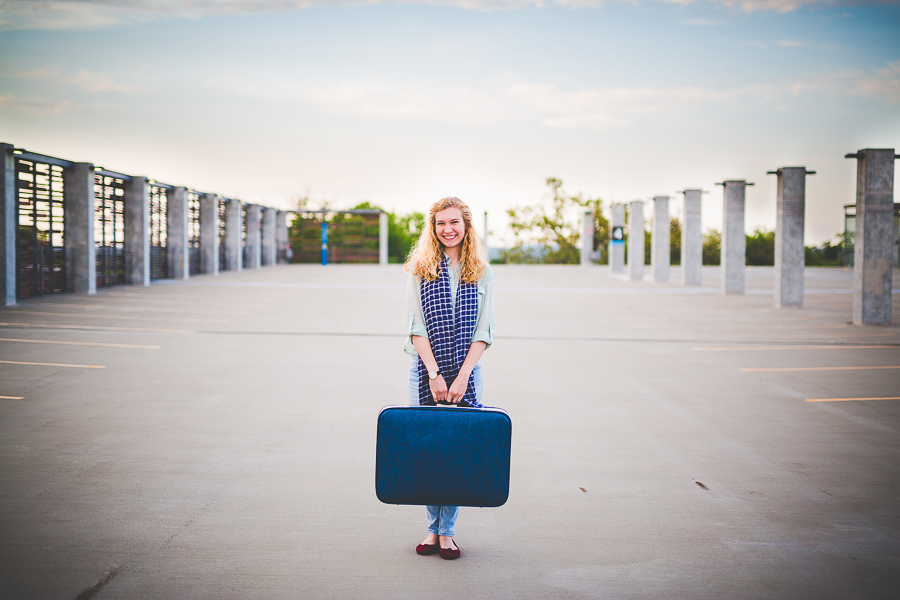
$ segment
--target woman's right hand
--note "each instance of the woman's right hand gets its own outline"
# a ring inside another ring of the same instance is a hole
[[[442,375],[438,375],[435,379],[430,380],[429,383],[433,399],[437,402],[444,402],[447,400],[448,388],[445,380]]]

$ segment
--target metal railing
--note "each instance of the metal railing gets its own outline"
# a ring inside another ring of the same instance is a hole
[[[27,157],[17,153],[15,161],[16,197],[17,206],[16,249],[16,298],[24,298],[64,292],[66,288],[64,236],[65,225],[64,214],[64,185],[63,166],[41,159],[46,157],[29,153]]]
[[[170,277],[168,261],[167,211],[168,207],[168,192],[172,187],[155,182],[151,182],[149,196],[149,224],[150,230],[149,234],[150,256],[150,280],[166,279]]]
[[[125,273],[125,233],[124,184],[132,177],[103,169],[95,169],[94,175],[95,211],[96,277],[96,287],[101,288],[124,284],[126,280]]]
[[[220,197],[217,202],[218,216],[218,235],[219,245],[218,249],[219,259],[219,270],[222,271],[226,269],[227,261],[226,232],[226,215],[227,199]]]
[[[242,264],[246,269],[250,263],[249,252],[247,241],[248,223],[248,212],[246,206],[242,206],[241,219],[241,246]]]
[[[193,276],[201,273],[200,232],[200,194],[190,189],[187,193],[188,221],[189,272],[189,276]]]

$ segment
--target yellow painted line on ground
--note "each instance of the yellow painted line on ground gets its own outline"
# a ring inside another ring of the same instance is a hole
[[[171,321],[201,323],[208,323],[223,324],[228,322],[226,320],[198,319],[171,318],[165,317],[145,317],[117,315],[97,315],[73,313],[61,313],[34,311],[11,311],[11,314],[22,315],[55,316],[82,318],[114,319],[123,320],[158,321]]]
[[[147,345],[121,344],[113,343],[85,342],[71,341],[49,340],[22,339],[14,338],[0,338],[0,342],[4,341],[9,342],[37,343],[67,345],[89,346],[108,347],[125,348],[148,349],[161,349],[161,346]]]
[[[694,347],[693,351],[765,351],[788,350],[837,350],[860,349],[896,349],[900,350],[900,346],[896,345],[835,345],[802,345],[790,346],[786,345],[782,346],[748,346],[726,347]]]
[[[855,401],[882,400],[900,400],[900,397],[870,397],[866,398],[838,398],[816,399],[807,399],[806,402],[832,402]]]
[[[23,397],[3,396],[2,396],[0,396],[0,399],[19,400],[21,400],[25,398]]]
[[[885,333],[843,333],[825,334],[827,333],[815,334],[817,335],[825,337],[825,336],[830,337],[877,337],[894,336],[894,333],[887,332]]]
[[[837,366],[835,367],[804,367],[782,368],[741,368],[740,372],[783,372],[806,371],[825,371],[848,370],[867,370],[890,369],[900,369],[900,366]]]
[[[106,366],[94,365],[75,364],[57,363],[31,362],[19,361],[12,361],[0,360],[0,364],[28,365],[35,366],[69,367],[74,368],[79,368],[102,369]]]
[[[49,328],[78,330],[91,331],[119,331],[140,332],[163,333],[195,333],[195,331],[187,330],[148,328],[115,327],[89,326],[62,324],[26,323],[16,322],[0,322],[0,326],[23,327]]]

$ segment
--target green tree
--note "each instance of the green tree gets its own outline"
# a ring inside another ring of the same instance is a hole
[[[388,212],[388,257],[390,263],[405,263],[410,251],[418,239],[425,222],[425,215],[417,210],[403,215],[397,215]]]
[[[605,265],[609,260],[608,251],[611,232],[609,221],[602,212],[602,199],[588,199],[585,207],[593,210],[593,226],[594,230],[593,245],[593,250],[598,252],[598,258],[594,263]]]
[[[580,260],[580,249],[576,246],[581,236],[582,220],[576,218],[574,222],[567,218],[574,208],[589,208],[594,212],[595,234],[595,248],[601,239],[609,239],[609,222],[602,214],[602,199],[585,199],[582,194],[568,196],[562,189],[562,180],[551,177],[546,180],[549,191],[549,207],[543,203],[537,205],[507,210],[516,243],[504,256],[508,262],[540,262],[554,264],[578,264]],[[531,239],[537,242],[538,247],[534,250],[527,245]]]
[[[519,244],[511,248],[502,250],[499,259],[494,261],[503,264],[537,264],[543,262],[543,256],[540,249],[526,246]]]
[[[720,265],[721,253],[721,233],[715,229],[709,229],[703,238],[702,253],[702,264],[707,265]]]
[[[425,221],[423,213],[416,211],[401,215],[385,210],[370,202],[366,201],[354,206],[353,209],[364,210],[380,210],[386,213],[388,218],[388,262],[394,264],[401,264],[405,262],[411,249],[417,240]]]
[[[839,232],[836,236],[837,241],[834,245],[830,239],[818,247],[812,246],[805,246],[805,266],[844,266],[844,232]]]
[[[752,266],[770,266],[774,265],[775,232],[757,227],[752,235],[746,235],[746,247],[745,264]]]
[[[652,225],[652,221],[645,221],[644,242],[644,259],[645,265],[652,265],[652,233],[649,229]]]
[[[681,225],[679,219],[676,217],[670,220],[670,264],[675,265],[680,265],[681,253]]]

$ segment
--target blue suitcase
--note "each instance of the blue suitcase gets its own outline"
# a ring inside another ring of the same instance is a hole
[[[378,418],[376,452],[376,495],[381,502],[391,504],[497,507],[503,505],[508,497],[512,422],[507,413],[499,408],[463,408],[447,406],[389,406],[382,409]]]

